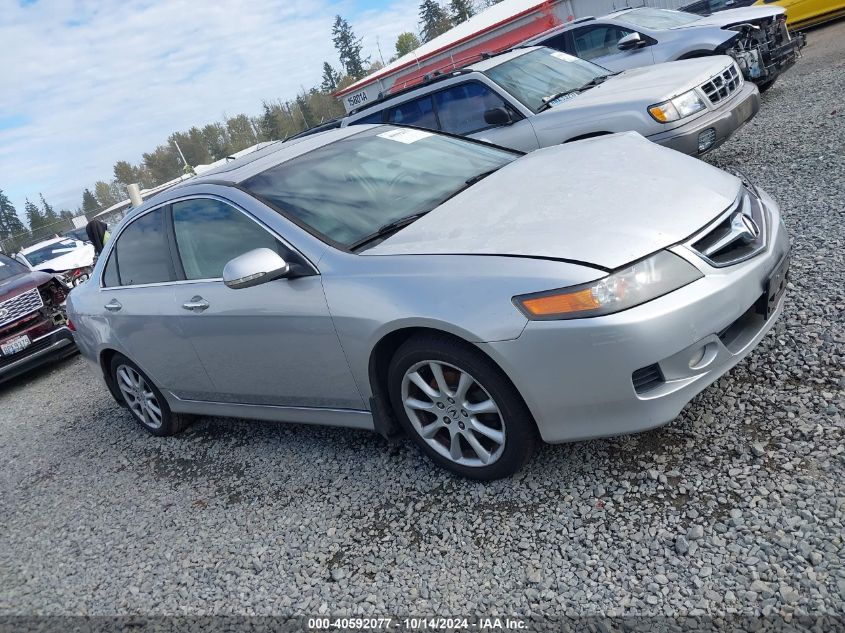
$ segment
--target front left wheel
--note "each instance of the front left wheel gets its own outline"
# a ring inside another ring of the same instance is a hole
[[[530,413],[516,389],[496,365],[479,350],[470,345],[446,336],[430,335],[411,338],[399,348],[392,359],[388,374],[388,389],[393,409],[406,431],[423,451],[437,464],[461,476],[482,480],[490,480],[511,475],[522,467],[533,454],[537,441],[536,427]]]
[[[172,412],[166,400],[152,381],[139,367],[123,355],[116,354],[111,361],[111,376],[124,402],[135,418],[147,431],[156,436],[167,436],[177,434],[189,425],[188,416]]]

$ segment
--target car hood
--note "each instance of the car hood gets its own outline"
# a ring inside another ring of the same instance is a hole
[[[39,286],[52,279],[52,275],[43,272],[31,271],[33,272],[16,275],[0,282],[0,303]]]
[[[738,196],[741,184],[737,178],[703,162],[652,143],[630,131],[539,150],[523,156],[464,191],[362,255],[437,254],[505,255],[568,260],[608,269],[617,268],[686,239],[721,214]]]
[[[723,27],[772,17],[785,13],[785,8],[777,6],[769,7],[753,6],[749,7],[732,9],[716,12],[708,16],[704,16],[699,20],[686,26],[680,27],[673,30],[681,30],[703,26],[714,26]]]
[[[733,60],[727,56],[712,56],[708,57],[664,63],[627,70],[610,77],[604,82],[547,111],[552,112],[616,101],[628,102],[636,100],[648,101],[649,105],[674,97],[704,83],[733,64]]]
[[[94,246],[87,244],[86,245],[35,266],[35,270],[61,272],[77,268],[86,267],[93,265],[94,251]]]

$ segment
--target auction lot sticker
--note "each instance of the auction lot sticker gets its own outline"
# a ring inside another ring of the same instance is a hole
[[[432,133],[426,132],[421,130],[409,129],[396,129],[378,134],[377,136],[383,138],[407,144],[410,144],[422,139],[432,136]]]

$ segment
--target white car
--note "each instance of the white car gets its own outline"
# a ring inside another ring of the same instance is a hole
[[[75,286],[89,278],[93,264],[95,252],[93,245],[68,237],[61,238],[57,237],[23,249],[14,257],[19,261],[34,270],[52,273],[61,277],[68,285]]]

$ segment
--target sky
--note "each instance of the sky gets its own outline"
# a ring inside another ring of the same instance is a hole
[[[417,31],[417,0],[0,0],[0,186],[22,216],[25,198],[36,201],[40,192],[55,209],[78,209],[83,189],[98,180],[111,180],[113,164],[119,159],[139,163],[142,154],[165,142],[170,133],[222,119],[224,115],[260,113],[262,100],[292,99],[299,90],[320,84],[323,60],[340,67],[330,36],[335,14],[348,19],[358,37],[363,37],[363,55],[378,59],[377,41],[386,60],[393,54],[396,37],[403,31]]]

